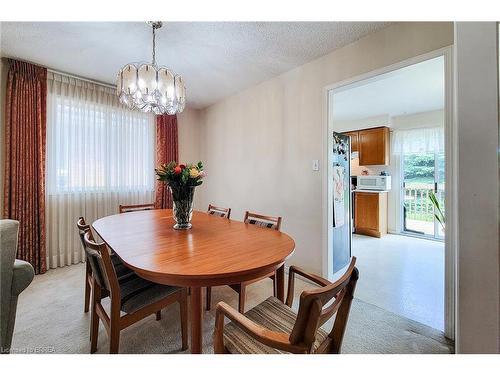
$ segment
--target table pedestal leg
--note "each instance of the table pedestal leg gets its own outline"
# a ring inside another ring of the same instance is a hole
[[[276,274],[277,295],[277,297],[280,301],[285,302],[284,299],[284,283],[285,277],[284,272],[285,266],[284,264],[279,268],[277,269]]]
[[[201,287],[191,287],[191,304],[190,309],[191,331],[191,352],[194,354],[198,354],[202,353],[202,291]]]

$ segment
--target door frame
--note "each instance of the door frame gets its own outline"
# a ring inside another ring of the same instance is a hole
[[[454,120],[453,55],[453,46],[448,46],[389,65],[324,87],[323,92],[322,115],[323,125],[323,161],[321,170],[322,174],[322,211],[323,217],[322,240],[323,254],[322,258],[323,268],[323,276],[332,280],[335,276],[332,271],[332,252],[329,245],[331,239],[329,207],[332,203],[329,185],[330,170],[329,165],[329,151],[331,147],[331,132],[335,130],[329,122],[329,93],[333,90],[338,90],[345,86],[371,78],[434,58],[444,56],[445,92],[445,161],[446,165],[445,208],[447,215],[447,225],[445,239],[445,257],[444,326],[444,335],[454,341],[456,335],[457,285],[456,277],[458,234],[458,203],[457,198],[458,144],[456,124]]]

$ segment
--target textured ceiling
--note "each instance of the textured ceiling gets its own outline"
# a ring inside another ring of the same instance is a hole
[[[157,33],[157,63],[168,67],[183,76],[187,89],[188,107],[202,108],[232,94],[303,64],[388,25],[388,23],[364,22],[174,22],[165,24]],[[38,22],[28,23],[2,22],[1,43],[2,55],[34,62],[58,70],[104,82],[113,84],[118,70],[127,62],[151,61],[151,30],[144,22]]]
[[[333,117],[335,121],[349,121],[384,115],[388,115],[391,117],[443,109],[444,105],[445,84],[444,79],[444,57],[438,57],[433,59],[418,63],[347,86],[342,91],[334,93],[333,106]]]

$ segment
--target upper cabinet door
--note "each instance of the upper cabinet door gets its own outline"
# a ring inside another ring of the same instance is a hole
[[[378,128],[368,129],[358,131],[359,153],[359,166],[374,165],[389,165],[389,128],[385,127]]]
[[[358,136],[358,131],[354,131],[352,132],[348,132],[342,133],[350,137],[351,143],[351,152],[358,152],[359,150],[359,148],[358,143],[359,145]]]

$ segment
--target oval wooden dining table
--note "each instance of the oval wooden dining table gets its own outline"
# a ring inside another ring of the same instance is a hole
[[[162,209],[124,213],[101,218],[92,224],[93,228],[102,239],[118,256],[123,262],[140,276],[153,282],[191,288],[190,320],[191,326],[191,353],[202,353],[202,287],[211,286],[237,284],[241,282],[258,279],[276,271],[277,297],[284,302],[284,262],[293,253],[295,246],[293,239],[285,233],[270,229],[210,215],[206,213],[197,211],[193,212],[192,228],[188,230],[176,230],[172,228],[175,223],[170,209]]]

